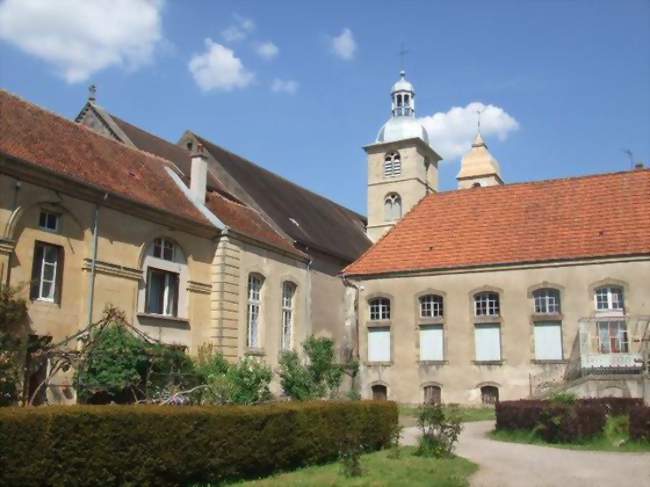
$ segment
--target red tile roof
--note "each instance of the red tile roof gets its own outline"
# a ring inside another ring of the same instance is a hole
[[[130,148],[82,126],[27,102],[5,91],[0,89],[0,153],[53,171],[83,184],[89,184],[102,190],[206,226],[210,224],[184,195],[171,178],[165,175],[161,165],[170,164],[165,160],[144,152]]]
[[[415,207],[386,235],[357,260],[342,271],[347,275],[371,275],[400,272],[446,269],[628,255],[650,255],[650,169],[626,172],[444,192],[427,196]]]

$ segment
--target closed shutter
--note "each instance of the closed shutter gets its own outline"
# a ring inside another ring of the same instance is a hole
[[[500,328],[499,324],[477,324],[475,327],[475,337],[476,359],[478,361],[497,361],[501,360],[500,332]]]
[[[64,247],[57,247],[57,259],[55,284],[55,292],[54,299],[57,304],[61,304],[62,294],[63,275],[64,269]]]
[[[535,357],[538,360],[562,360],[562,345],[561,322],[535,322],[534,327]]]
[[[368,362],[389,362],[391,358],[391,354],[390,352],[391,346],[390,328],[374,328],[368,330]]]
[[[33,300],[38,299],[39,295],[39,290],[41,271],[41,266],[42,266],[44,247],[39,243],[35,244],[33,260],[31,281],[30,292],[30,298]]]
[[[433,326],[420,326],[420,361],[443,361],[443,327],[440,325],[435,325]]]

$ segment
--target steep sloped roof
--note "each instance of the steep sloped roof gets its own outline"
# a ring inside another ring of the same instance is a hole
[[[207,150],[252,198],[267,215],[288,235],[304,247],[313,248],[350,262],[355,259],[371,245],[365,233],[365,218],[358,214],[330,200],[293,183],[195,134],[194,135]]]
[[[428,195],[401,221],[359,259],[343,270],[346,275],[372,275],[401,272],[444,269],[628,255],[650,255],[650,169],[623,172],[446,192]]]
[[[134,149],[21,99],[0,89],[0,152],[6,156],[42,167],[83,184],[87,184],[141,204],[205,225],[211,225],[192,204],[170,178],[161,171],[161,166],[170,163],[153,155]]]

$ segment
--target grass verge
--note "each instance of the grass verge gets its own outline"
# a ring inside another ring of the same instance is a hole
[[[363,475],[359,477],[348,478],[343,475],[340,463],[310,467],[257,480],[228,484],[229,487],[312,487],[320,486],[355,487],[385,487],[398,486],[421,487],[434,485],[438,487],[463,487],[469,485],[468,477],[478,469],[477,465],[463,458],[438,459],[418,457],[414,455],[415,447],[401,447],[399,458],[389,458],[389,450],[362,455],[361,460]]]
[[[627,416],[621,416],[608,418],[603,434],[592,439],[579,443],[549,443],[543,440],[535,431],[521,430],[509,431],[505,430],[497,431],[493,431],[488,434],[490,438],[500,441],[529,444],[567,449],[580,450],[602,451],[625,452],[650,452],[650,442],[642,442],[630,441],[628,433],[628,423],[629,421]]]
[[[461,422],[469,422],[489,420],[495,420],[495,412],[494,408],[486,407],[457,406],[456,409],[461,417]],[[407,427],[416,426],[416,421],[418,406],[403,404],[399,404],[399,421],[402,426]],[[444,407],[446,413],[448,408],[449,407]]]

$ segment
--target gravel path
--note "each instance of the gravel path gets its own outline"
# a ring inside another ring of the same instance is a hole
[[[497,441],[487,438],[486,434],[494,428],[494,422],[490,421],[465,423],[458,445],[456,453],[478,464],[481,468],[471,479],[471,487],[549,487],[553,486],[570,487],[597,487],[603,486],[627,487],[650,487],[650,453],[625,453],[580,451]],[[405,428],[404,433],[404,444],[415,444],[418,434],[416,428]]]

